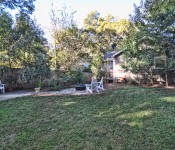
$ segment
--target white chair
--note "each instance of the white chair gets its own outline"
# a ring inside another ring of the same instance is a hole
[[[104,90],[103,83],[103,76],[100,81],[99,83],[98,81],[98,89],[103,90]]]
[[[5,85],[1,83],[1,79],[0,82],[0,87],[1,93],[5,93]]]
[[[86,88],[86,92],[94,93],[93,92],[95,91],[99,93],[98,87],[99,83],[99,81],[98,83],[96,79],[92,79],[91,84],[85,84]]]

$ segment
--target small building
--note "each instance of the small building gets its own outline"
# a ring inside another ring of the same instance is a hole
[[[106,72],[106,78],[114,81],[115,82],[124,82],[127,80],[133,80],[137,82],[138,82],[138,77],[136,74],[131,73],[130,71],[126,71],[123,67],[125,64],[125,58],[123,54],[124,50],[118,50],[114,51],[107,51],[105,55],[104,54],[102,70]],[[165,83],[165,75],[161,67],[161,64],[159,64],[160,60],[161,60],[165,57],[160,56],[154,58],[154,63],[152,67],[152,73],[153,77],[152,77],[155,82],[162,83],[162,82]],[[168,72],[168,80],[169,84],[175,84],[175,75],[174,70]],[[139,77],[140,78],[144,79],[146,76],[144,71]]]
[[[128,72],[124,71],[126,70],[122,68],[124,67],[122,67],[125,63],[124,55],[122,55],[124,50],[120,50],[116,51],[108,51],[104,56],[102,70],[106,72],[106,77],[109,79],[113,80],[114,82],[121,81],[126,79],[128,75]]]

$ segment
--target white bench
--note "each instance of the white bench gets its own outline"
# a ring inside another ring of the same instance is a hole
[[[96,79],[92,79],[91,84],[85,84],[86,88],[86,92],[94,93],[92,92],[97,91],[99,93],[98,87],[98,83]]]
[[[98,81],[96,79],[92,79],[91,84],[85,84],[86,88],[86,92],[94,93],[93,92],[95,91],[99,93],[99,90],[104,90],[103,83],[103,76],[100,82],[96,82]]]

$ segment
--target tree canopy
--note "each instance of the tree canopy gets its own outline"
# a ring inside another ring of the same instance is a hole
[[[35,8],[34,4],[35,0],[0,0],[0,9],[4,9],[6,8],[13,9],[17,9],[21,12],[29,14],[33,14],[31,13],[33,12]]]
[[[123,40],[126,36],[128,32],[128,29],[130,25],[130,22],[126,19],[118,19],[111,15],[110,14],[105,17],[101,17],[99,12],[95,11],[93,11],[88,14],[88,15],[84,20],[84,34],[83,34],[86,39],[87,43],[88,48],[89,46],[90,51],[90,55],[92,60],[91,65],[92,63],[92,69],[95,75],[96,73],[96,76],[99,72],[101,68],[104,54],[108,51],[111,51],[115,49],[117,44],[118,49],[121,45]]]
[[[0,10],[0,65],[0,69],[1,73],[6,72],[5,80],[10,84],[12,84],[12,80],[17,81],[18,77],[14,77],[11,71],[13,69],[18,67],[19,71],[20,80],[23,79],[23,81],[32,81],[36,80],[39,76],[41,77],[41,73],[43,73],[41,78],[47,77],[49,76],[46,73],[47,70],[49,74],[49,58],[47,54],[47,41],[44,37],[44,33],[41,29],[37,24],[36,21],[31,19],[30,16],[23,12],[17,15],[16,16],[16,20],[14,23],[10,14],[4,10]],[[28,75],[32,74],[32,76]]]
[[[143,4],[143,1],[140,6],[135,6],[134,14],[130,19],[132,23],[130,27],[130,31],[128,36],[125,42],[124,47],[126,48],[127,68],[133,71],[137,71],[137,73],[141,73],[141,72],[146,70],[148,74],[152,75],[151,74],[152,67],[155,67],[155,58],[161,57],[159,60],[163,58],[163,61],[161,61],[162,72],[165,73],[167,86],[168,85],[167,76],[169,72],[175,69],[174,62],[174,55],[175,27],[175,7],[171,7],[174,3],[165,3],[165,1],[158,1],[154,2],[149,0],[146,0]],[[166,12],[161,10],[166,9]],[[155,7],[158,9],[153,10]],[[159,5],[163,3],[163,5]]]

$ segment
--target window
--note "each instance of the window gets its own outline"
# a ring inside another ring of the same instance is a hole
[[[110,61],[109,64],[109,69],[113,69],[113,61]]]

